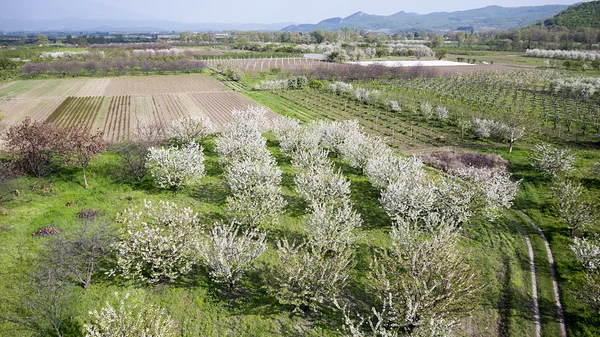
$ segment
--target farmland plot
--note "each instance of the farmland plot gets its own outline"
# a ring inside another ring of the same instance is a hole
[[[192,115],[209,117],[218,130],[230,119],[232,109],[244,109],[257,103],[231,90],[220,82],[208,76],[180,75],[178,76],[143,76],[123,78],[69,79],[17,81],[0,88],[0,109],[6,117],[1,123],[2,128],[20,123],[27,115],[33,119],[51,122],[67,127],[81,123],[95,130],[103,130],[107,141],[116,142],[130,139],[134,133],[138,120],[147,123],[157,123],[168,126],[172,120]]]
[[[60,125],[60,126],[69,127],[79,124],[85,125],[89,127],[93,127],[95,122],[98,117],[104,98],[99,96],[93,97],[69,97],[62,102],[48,117],[46,121]]]
[[[106,86],[104,94],[108,96],[125,95],[142,95],[165,94],[172,94],[193,92],[214,91],[227,91],[228,89],[225,85],[206,76],[195,76],[182,75],[178,76],[168,76],[160,77],[154,76],[146,77],[142,76],[129,78],[114,78],[110,79],[110,83]]]
[[[114,96],[110,101],[106,118],[103,126],[103,130],[106,140],[114,142],[122,141],[130,139],[131,117],[130,111],[131,105],[131,96]]]
[[[77,92],[74,96],[82,97],[89,96],[104,96],[106,88],[110,84],[111,79],[105,78],[99,79],[91,79],[86,82]]]
[[[201,110],[205,116],[209,117],[217,129],[221,129],[224,124],[228,122],[231,114],[231,111],[235,109],[243,109],[257,104],[245,97],[233,92],[211,92],[209,93],[196,93],[187,95],[197,108]]]
[[[56,98],[65,98],[75,93],[85,84],[87,80],[81,79],[55,79],[51,80],[31,80],[14,82],[0,89],[0,98],[25,99]]]

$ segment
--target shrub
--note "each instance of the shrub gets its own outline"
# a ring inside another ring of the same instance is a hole
[[[433,115],[433,109],[431,105],[429,103],[425,102],[420,104],[420,109],[422,116],[426,119],[431,119]]]
[[[173,337],[177,336],[176,327],[175,323],[167,313],[165,309],[159,307],[151,304],[131,305],[127,302],[130,294],[126,294],[124,299],[120,299],[118,308],[116,309],[107,302],[105,307],[98,311],[96,310],[89,312],[93,320],[92,324],[84,324],[86,337],[100,337],[117,336],[140,337]],[[119,299],[118,292],[114,294]]]
[[[18,165],[26,172],[32,173],[39,177],[44,176],[47,172],[52,155],[58,151],[60,147],[60,142],[63,138],[63,130],[53,124],[44,122],[32,121],[28,116],[21,124],[10,127],[2,137],[9,152],[16,157]]]
[[[311,80],[308,85],[310,88],[315,89],[320,89],[324,87],[324,83],[322,81],[316,80]]]
[[[547,144],[537,144],[532,150],[530,159],[535,170],[549,175],[556,176],[570,173],[573,169],[575,158],[568,150],[555,148]]]
[[[436,113],[436,118],[439,120],[446,120],[449,116],[449,112],[447,108],[443,107],[439,106],[441,107],[437,107],[435,111]]]
[[[198,183],[200,179],[204,177],[205,173],[203,147],[192,141],[186,144],[180,149],[176,147],[162,148],[157,148],[153,147],[149,149],[146,165],[150,172],[156,184],[162,188],[173,188],[177,189],[184,185],[192,185]]]
[[[239,235],[240,228],[233,223],[229,225],[221,224],[216,224],[210,232],[208,237],[201,241],[199,250],[204,262],[210,269],[210,273],[211,277],[215,282],[228,284],[230,290],[232,290],[236,283],[251,266],[254,261],[263,254],[267,248],[266,241],[266,233],[257,231],[256,229],[246,230]]]
[[[214,131],[211,121],[208,117],[192,116],[171,121],[171,136],[182,143],[188,143],[197,140],[202,140]]]
[[[118,215],[117,222],[124,224],[120,231],[120,241],[116,244],[117,254],[117,269],[110,272],[111,275],[119,272],[123,277],[151,284],[162,282],[169,283],[188,273],[196,262],[199,241],[201,230],[197,216],[191,208],[180,207],[173,203],[161,201],[156,205],[149,201],[144,201],[143,210],[138,212],[137,208],[130,208]]]

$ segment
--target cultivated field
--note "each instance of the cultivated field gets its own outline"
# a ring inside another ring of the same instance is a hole
[[[2,128],[17,124],[27,117],[37,120],[45,120],[64,126],[71,126],[78,123],[83,123],[94,129],[103,130],[108,141],[121,141],[130,139],[137,121],[154,122],[169,124],[171,120],[190,115],[208,116],[219,130],[228,121],[231,110],[246,108],[257,103],[233,91],[220,82],[208,76],[181,75],[164,77],[150,76],[146,77],[87,79],[36,80],[12,82],[0,87],[0,111],[6,117],[0,124]]]

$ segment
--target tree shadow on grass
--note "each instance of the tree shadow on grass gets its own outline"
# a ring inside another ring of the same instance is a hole
[[[228,188],[222,183],[214,181],[216,182],[208,182],[201,185],[193,191],[192,196],[199,201],[203,203],[221,205],[225,205],[227,197],[230,193]]]
[[[351,189],[352,193],[351,200],[353,201],[355,209],[361,214],[363,220],[363,224],[362,228],[365,230],[380,229],[389,227],[392,222],[391,219],[382,208],[379,200],[380,196],[380,192],[371,185],[368,181],[362,179],[360,180],[353,180],[351,184]]]

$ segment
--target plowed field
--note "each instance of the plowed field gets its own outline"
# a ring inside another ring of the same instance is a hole
[[[232,109],[244,109],[257,103],[231,90],[220,82],[208,76],[200,75],[180,75],[178,76],[142,76],[125,78],[64,79],[17,81],[0,86],[0,114],[7,116],[0,124],[0,128],[5,128],[19,123],[28,116],[35,120],[44,120],[66,126],[82,123],[94,129],[103,131],[107,140],[114,142],[130,139],[133,135],[137,121],[154,122],[169,125],[172,120],[191,115],[205,116],[210,118],[218,130],[229,120]]]

